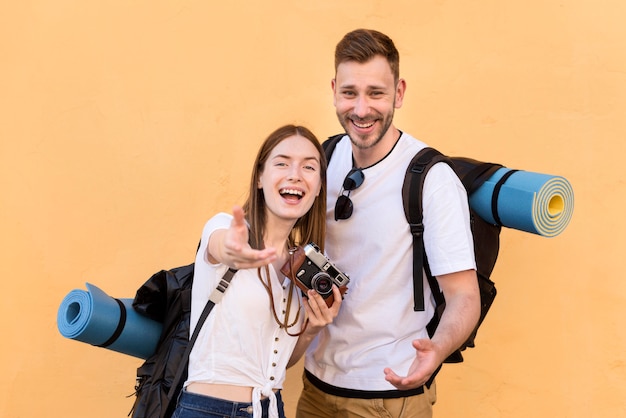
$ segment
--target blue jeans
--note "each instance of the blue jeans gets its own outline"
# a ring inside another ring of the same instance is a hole
[[[226,400],[188,392],[184,389],[180,395],[176,409],[171,418],[253,418],[252,403],[240,402],[235,402]],[[285,418],[284,410],[284,406],[280,391],[276,391],[276,396],[279,418]],[[263,399],[261,402],[263,412],[262,417],[268,418],[269,399]]]

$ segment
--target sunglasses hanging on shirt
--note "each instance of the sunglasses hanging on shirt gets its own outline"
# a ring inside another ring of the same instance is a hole
[[[343,181],[342,190],[336,202],[335,209],[335,221],[349,219],[353,212],[353,204],[349,196],[351,191],[356,189],[362,185],[364,181],[364,172],[359,168],[353,168],[348,173]],[[347,191],[347,195],[343,193]]]

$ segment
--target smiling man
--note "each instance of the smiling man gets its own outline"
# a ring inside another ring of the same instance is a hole
[[[338,43],[335,53],[335,77],[331,83],[337,116],[347,134],[337,143],[328,167],[327,254],[351,279],[351,288],[335,321],[321,332],[309,347],[305,359],[304,388],[298,404],[297,418],[324,417],[431,417],[436,397],[434,375],[446,357],[463,343],[477,323],[480,309],[467,195],[460,181],[447,164],[437,164],[428,172],[423,190],[425,250],[432,273],[436,276],[448,304],[435,334],[430,339],[426,327],[433,316],[435,304],[428,283],[424,284],[426,306],[424,311],[414,311],[412,285],[412,237],[403,211],[402,186],[405,173],[411,159],[426,144],[399,130],[393,124],[394,111],[402,107],[407,82],[399,77],[399,53],[390,37],[376,31],[361,29],[349,33]]]

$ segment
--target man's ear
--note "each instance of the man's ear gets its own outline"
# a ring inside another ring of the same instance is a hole
[[[399,79],[396,88],[395,108],[399,109],[402,106],[405,93],[406,89],[406,81],[403,79]]]

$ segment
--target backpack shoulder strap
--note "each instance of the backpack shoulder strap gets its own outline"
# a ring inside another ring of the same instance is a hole
[[[226,272],[209,298],[202,312],[190,338],[171,386],[164,401],[164,406],[161,411],[161,418],[170,414],[177,403],[175,398],[177,389],[184,383],[184,376],[187,371],[189,357],[192,349],[199,335],[201,328],[208,317],[215,304],[220,302],[224,293],[228,287],[237,270],[230,267]]]
[[[452,163],[448,158],[435,149],[428,147],[421,150],[413,157],[407,169],[402,190],[402,195],[404,210],[413,238],[413,277],[414,299],[414,311],[424,311],[425,308],[422,269],[428,269],[424,247],[423,234],[424,230],[423,217],[422,191],[427,172],[435,164],[439,162],[445,162],[451,165]],[[432,291],[438,305],[442,302],[440,292]],[[432,289],[431,273],[427,272],[428,279]]]
[[[343,133],[341,134],[333,135],[323,142],[322,145],[325,152],[327,162],[329,162],[332,155],[337,144],[337,143],[347,134]]]

